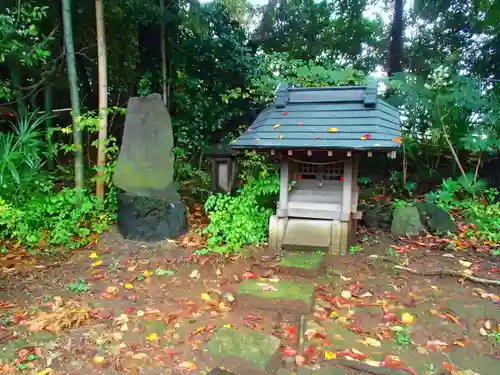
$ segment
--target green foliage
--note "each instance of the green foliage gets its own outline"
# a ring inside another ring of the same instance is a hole
[[[204,231],[209,234],[208,248],[202,252],[232,253],[239,250],[243,245],[263,243],[267,238],[269,218],[274,214],[275,201],[279,192],[279,178],[277,174],[271,174],[249,182],[234,196],[227,194],[218,194],[210,196],[205,203],[205,209],[210,217],[210,222]]]
[[[348,251],[351,255],[355,255],[363,251],[363,247],[359,244],[357,244],[349,247]]]
[[[183,148],[178,147],[174,149],[175,154],[174,175],[175,180],[181,185],[181,190],[192,198],[204,201],[209,197],[212,180],[210,174],[203,169],[201,165],[195,165],[192,159]]]
[[[444,209],[449,211],[454,210],[459,212],[464,218],[477,227],[477,230],[471,230],[470,236],[476,237],[496,243],[500,243],[500,234],[497,229],[500,228],[500,202],[497,201],[499,194],[498,190],[494,189],[488,189],[486,183],[481,180],[474,181],[472,174],[468,174],[456,180],[450,179],[443,180],[441,188],[434,192],[427,194],[426,200],[436,203]]]
[[[22,196],[15,199],[7,195],[0,202],[0,238],[21,244],[29,249],[34,249],[45,246],[51,248],[63,245],[69,248],[76,248],[87,244],[92,240],[91,233],[102,233],[114,219],[114,215],[107,212],[103,202],[96,197],[86,192],[80,197],[74,189],[64,188],[58,191],[53,182],[47,181],[35,183],[36,189],[24,190]]]
[[[47,16],[48,6],[43,6],[33,5],[31,1],[20,2],[6,11],[2,10],[2,14],[0,14],[0,64],[7,62],[12,65],[20,66],[32,67],[45,62],[50,55],[50,51],[47,47],[52,38],[44,35],[39,28],[41,21]],[[13,82],[5,80],[0,80],[0,100],[5,99],[10,101],[13,91]]]
[[[68,284],[68,288],[69,290],[74,293],[84,293],[89,291],[89,289],[87,285],[85,280],[82,279],[77,282]]]
[[[395,196],[404,197],[412,197],[416,189],[416,182],[410,181],[406,181],[406,184],[403,180],[403,176],[402,172],[396,171],[391,171],[391,174],[389,182],[389,189],[391,193]]]
[[[12,188],[12,184],[18,188],[24,183],[32,179],[34,174],[38,173],[41,169],[44,162],[44,158],[48,158],[52,157],[51,153],[45,147],[43,143],[44,137],[41,127],[47,116],[39,116],[36,110],[21,117],[17,123],[11,123],[11,132],[0,133],[0,193],[7,187]]]
[[[395,338],[394,340],[397,345],[403,346],[407,346],[411,344],[411,337],[409,336],[409,332],[408,328],[404,327],[403,328],[402,330],[396,332]]]

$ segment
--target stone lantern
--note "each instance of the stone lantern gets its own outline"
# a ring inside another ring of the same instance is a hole
[[[236,163],[231,147],[227,144],[221,144],[219,143],[211,148],[207,153],[207,156],[211,159],[212,167],[212,183],[215,191],[228,193],[232,192],[235,184],[236,176]]]

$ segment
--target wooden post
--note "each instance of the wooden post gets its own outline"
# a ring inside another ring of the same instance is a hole
[[[287,157],[282,157],[280,165],[280,189],[279,206],[277,212],[277,217],[287,217],[288,215],[287,211],[288,205],[288,195],[289,173],[289,165]]]
[[[342,208],[341,221],[350,221],[351,215],[351,203],[352,193],[353,171],[353,163],[352,159],[347,159],[344,163],[344,179],[342,187]]]
[[[351,213],[353,213],[357,212],[358,198],[358,190],[359,192],[358,183],[358,179],[359,161],[359,157],[360,156],[356,155],[353,157],[352,176],[352,187],[351,208]]]

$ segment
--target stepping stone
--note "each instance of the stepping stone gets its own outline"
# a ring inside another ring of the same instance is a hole
[[[274,336],[270,336],[247,328],[236,329],[232,328],[221,328],[212,337],[207,346],[207,353],[210,357],[210,361],[215,365],[237,374],[254,375],[274,375],[277,371],[281,364],[280,339]]]
[[[323,266],[325,258],[325,254],[322,252],[287,252],[284,257],[279,266],[280,272],[294,276],[310,278],[317,278],[323,270]]]
[[[267,282],[260,280],[255,279],[251,280],[246,280],[240,284],[237,294],[237,300],[238,306],[250,309],[272,309],[278,311],[294,313],[300,314],[312,312],[315,299],[315,292],[313,283],[295,281],[281,280],[275,283]]]

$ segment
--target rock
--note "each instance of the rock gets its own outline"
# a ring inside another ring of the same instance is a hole
[[[312,278],[317,278],[323,269],[323,265],[325,256],[324,252],[307,252],[287,252],[279,265],[280,272],[294,276]]]
[[[420,213],[416,207],[399,207],[394,210],[392,223],[391,230],[392,234],[396,236],[403,236],[418,237],[425,229],[421,221],[420,217]]]
[[[268,335],[245,328],[241,328],[237,330],[233,328],[222,328],[215,332],[207,346],[207,353],[210,357],[211,362],[232,372],[240,374],[272,375],[276,373],[280,365],[281,356],[280,347],[280,341],[277,337]]]
[[[313,308],[315,297],[314,283],[310,282],[305,282],[282,280],[276,283],[272,282],[267,283],[256,279],[242,281],[238,289],[236,300],[239,306],[250,309],[268,309],[298,314],[311,313]]]
[[[180,200],[174,180],[174,163],[172,126],[170,116],[159,94],[154,94],[144,97],[133,97],[129,99],[122,142],[113,179],[116,186],[125,191],[137,195],[149,197],[159,197],[172,202]]]
[[[440,207],[433,203],[419,202],[414,205],[418,208],[420,214],[421,220],[426,226],[426,227],[430,232],[455,233],[457,232],[457,227],[455,223],[450,214]]]
[[[186,208],[182,202],[173,202],[160,198],[144,197],[125,192],[119,192],[118,197],[118,205],[117,222],[119,230],[124,237],[130,239],[144,241],[160,241],[168,239],[175,239],[187,231],[187,225]]]
[[[385,205],[375,204],[377,205],[360,205],[359,209],[363,212],[362,220],[367,228],[380,229],[388,229],[391,227],[392,211],[392,205],[383,204]]]

